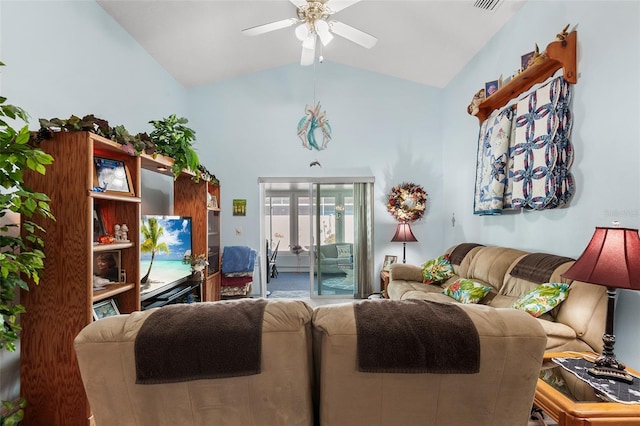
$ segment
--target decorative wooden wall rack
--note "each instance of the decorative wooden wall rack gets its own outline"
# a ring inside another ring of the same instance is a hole
[[[577,63],[576,59],[577,43],[577,32],[573,31],[563,40],[557,40],[550,43],[546,49],[546,57],[540,62],[530,66],[500,88],[493,94],[480,103],[478,115],[476,115],[481,125],[493,111],[504,106],[511,100],[530,89],[534,85],[542,82],[555,73],[558,69],[562,68],[564,77],[566,81],[573,84],[577,84]]]

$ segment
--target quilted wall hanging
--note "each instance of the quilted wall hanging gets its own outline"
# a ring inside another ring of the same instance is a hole
[[[494,215],[506,210],[526,209],[539,210],[562,207],[568,203],[575,190],[574,180],[570,170],[573,159],[573,150],[570,140],[572,123],[571,104],[572,86],[562,76],[554,78],[514,104],[495,111],[481,124],[478,141],[476,180],[474,202],[474,215]]]

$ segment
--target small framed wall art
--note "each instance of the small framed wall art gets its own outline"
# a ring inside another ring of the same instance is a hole
[[[129,170],[124,161],[113,159],[98,157],[94,157],[95,172],[94,175],[94,191],[115,193],[121,195],[125,195],[134,196],[132,182]]]
[[[233,215],[236,216],[246,216],[246,199],[234,199],[233,202]]]

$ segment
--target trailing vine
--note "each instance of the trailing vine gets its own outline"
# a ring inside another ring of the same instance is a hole
[[[55,118],[47,119],[39,119],[40,129],[31,133],[31,142],[35,147],[43,140],[52,138],[53,133],[63,131],[67,132],[82,131],[88,131],[116,142],[122,145],[122,150],[129,154],[138,156],[143,153],[153,156],[160,154],[170,157],[175,161],[172,170],[175,178],[185,169],[189,170],[195,174],[194,180],[202,179],[207,181],[218,180],[201,163],[192,145],[195,138],[195,132],[184,125],[189,121],[185,118],[177,118],[174,114],[162,120],[155,120],[148,122],[156,128],[150,135],[146,133],[130,134],[124,126],[120,125],[113,127],[109,125],[108,121],[90,114],[81,118],[73,115],[66,119]]]

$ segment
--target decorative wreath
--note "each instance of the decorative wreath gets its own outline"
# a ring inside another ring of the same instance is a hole
[[[422,187],[413,183],[405,183],[393,187],[388,197],[387,210],[400,222],[413,222],[421,219],[425,211],[427,199],[428,195]]]

